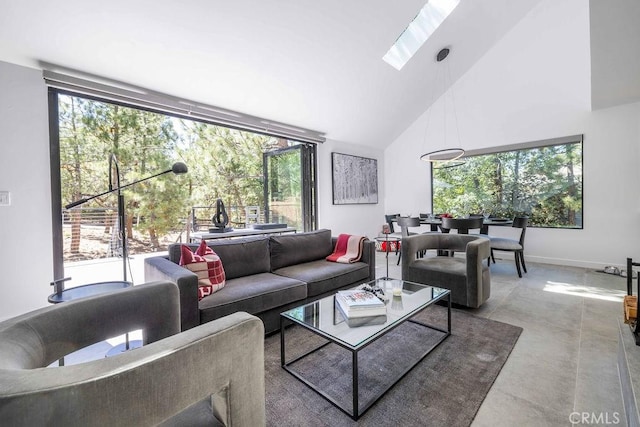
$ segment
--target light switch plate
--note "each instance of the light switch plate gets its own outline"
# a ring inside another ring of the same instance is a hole
[[[11,204],[11,193],[8,191],[0,191],[0,206],[10,206]]]

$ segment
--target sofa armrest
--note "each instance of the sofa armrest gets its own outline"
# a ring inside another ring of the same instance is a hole
[[[163,280],[167,280],[174,283],[178,286],[180,298],[181,322],[181,330],[184,331],[200,324],[200,317],[198,303],[198,280],[196,274],[162,256],[146,258],[144,262],[144,276],[146,282]]]
[[[375,269],[375,242],[366,238],[363,243],[362,255],[360,261],[364,263],[368,264],[369,270],[369,280],[375,280],[376,276]],[[339,237],[332,236],[331,240],[333,249],[335,248],[338,238]]]
[[[376,261],[375,252],[375,242],[366,238],[363,245],[361,261],[369,265],[369,280],[373,280],[376,278],[375,265],[375,259]]]

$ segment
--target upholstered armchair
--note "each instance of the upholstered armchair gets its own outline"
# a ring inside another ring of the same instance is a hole
[[[490,255],[490,242],[488,238],[475,235],[430,233],[405,237],[402,240],[402,279],[451,290],[451,299],[452,303],[468,307],[476,308],[482,305],[490,296],[490,272],[488,267],[483,265],[483,261]],[[439,253],[443,251],[453,251],[459,255],[454,257],[442,256],[418,258],[416,254],[433,248]]]
[[[114,292],[49,306],[0,323],[0,420],[3,425],[18,426],[54,425],[71,426],[223,425],[252,426],[265,424],[264,374],[264,327],[259,319],[246,313],[239,312],[180,333],[179,291],[174,283],[156,282],[136,286]],[[142,329],[144,346],[110,357],[69,366],[47,367],[65,355],[86,346],[137,329]]]

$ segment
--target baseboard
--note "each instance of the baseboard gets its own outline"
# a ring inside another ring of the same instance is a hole
[[[595,262],[580,260],[556,258],[529,255],[525,253],[525,262],[529,262],[562,266],[577,267],[590,269],[601,270],[606,266],[615,266],[621,269],[626,269],[626,264],[617,264],[601,262]],[[500,256],[501,259],[513,261],[513,258],[504,257]],[[497,255],[496,259],[500,258]],[[499,253],[495,252],[496,255]]]

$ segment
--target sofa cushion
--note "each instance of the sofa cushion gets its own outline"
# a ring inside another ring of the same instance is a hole
[[[294,279],[269,273],[260,273],[250,276],[240,277],[228,280],[225,288],[214,294],[204,298],[199,302],[200,314],[200,322],[204,323],[238,311],[244,311],[252,314],[256,314],[297,301],[305,299],[307,295],[307,288],[304,282]]]
[[[468,305],[467,272],[467,267],[464,259],[452,257],[440,256],[432,258],[426,258],[411,262],[403,273],[403,277],[407,280],[413,281],[451,290],[451,302],[459,304]],[[489,280],[489,268],[484,264],[482,267],[483,281],[486,276],[487,289],[484,290],[488,296],[490,291],[488,288]]]
[[[424,270],[434,277],[441,278],[442,281],[447,280],[452,280],[452,276],[466,277],[467,269],[465,259],[445,256],[438,256],[436,257],[419,259],[409,264],[409,268]]]
[[[285,267],[316,260],[323,259],[332,253],[333,247],[330,230],[324,229],[316,231],[286,235],[270,236],[271,267],[272,271]]]
[[[264,236],[228,239],[216,239],[207,241],[207,245],[217,253],[223,263],[227,280],[239,277],[268,272],[270,271],[269,243],[269,239]],[[170,245],[169,250],[169,256],[172,261],[178,263],[180,257],[179,253],[180,249],[180,245]],[[190,244],[186,246],[196,249],[198,245]],[[176,250],[175,246],[178,246],[176,255]]]
[[[299,280],[307,283],[307,293],[308,297],[319,295],[332,290],[341,288],[348,285],[355,285],[358,281],[369,282],[369,268],[368,264],[361,262],[346,264],[330,262],[323,259],[305,263],[284,267],[274,271],[275,274]]]
[[[253,274],[266,273],[271,271],[269,252],[269,239],[264,236],[242,238],[224,239],[209,241],[208,244],[221,258],[227,274],[227,279],[253,275]]]

